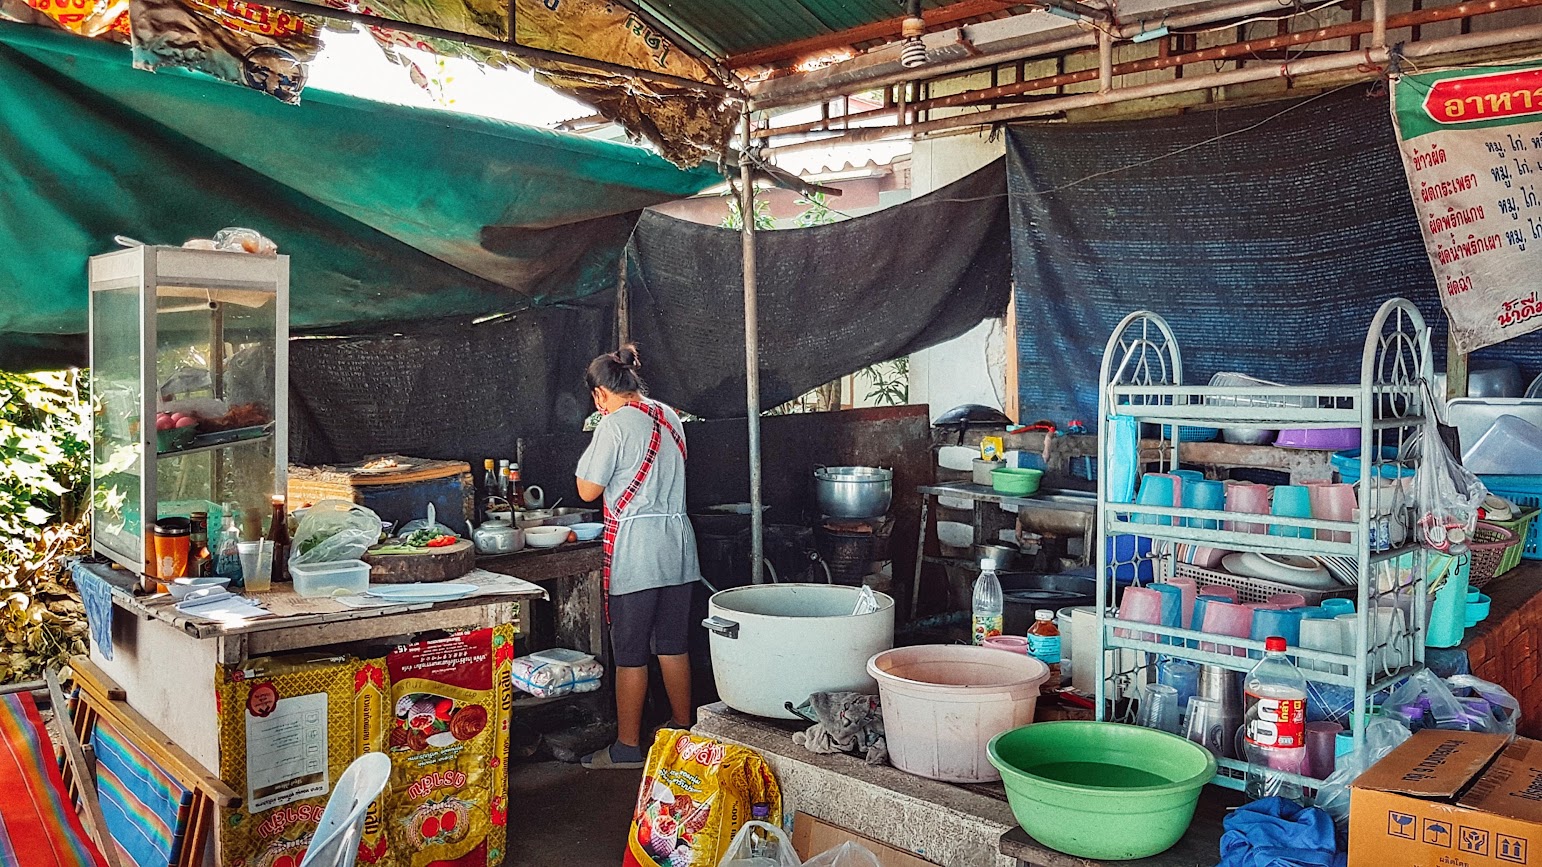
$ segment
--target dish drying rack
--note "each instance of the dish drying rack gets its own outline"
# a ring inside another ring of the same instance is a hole
[[[1098,495],[1098,575],[1108,576],[1116,566],[1139,576],[1142,559],[1150,561],[1154,581],[1165,581],[1179,572],[1178,546],[1188,545],[1233,551],[1314,556],[1351,582],[1358,614],[1350,648],[1344,653],[1291,648],[1309,682],[1353,690],[1353,709],[1345,727],[1362,739],[1372,696],[1423,666],[1426,613],[1426,553],[1416,540],[1417,508],[1409,508],[1418,456],[1417,436],[1425,420],[1424,386],[1433,381],[1429,331],[1419,310],[1406,299],[1392,299],[1378,310],[1364,340],[1359,383],[1343,385],[1186,385],[1180,349],[1170,327],[1159,314],[1143,310],[1126,316],[1108,339],[1101,366]],[[1166,432],[1157,455],[1146,449],[1138,457],[1141,469],[1158,463],[1164,472],[1179,468],[1179,426],[1258,428],[1360,428],[1362,472],[1356,486],[1360,508],[1351,522],[1249,514],[1246,523],[1267,528],[1262,534],[1226,528],[1240,513],[1138,504],[1111,500],[1110,419],[1125,415]],[[1096,706],[1099,720],[1113,716],[1111,698],[1135,692],[1149,680],[1160,657],[1176,658],[1247,673],[1264,649],[1264,641],[1217,636],[1199,631],[1119,620],[1109,612],[1110,580],[1099,580],[1097,590]],[[1247,762],[1222,756],[1215,784],[1242,789]],[[1383,528],[1401,524],[1407,534],[1395,548],[1387,545],[1388,530],[1373,533],[1376,516],[1390,516]],[[1395,617],[1365,617],[1363,613],[1379,607],[1403,609],[1401,630]],[[1149,538],[1152,544],[1114,545],[1119,534]],[[1296,777],[1309,790],[1321,781]]]

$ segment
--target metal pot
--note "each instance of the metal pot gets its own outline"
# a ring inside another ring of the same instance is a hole
[[[974,560],[977,564],[988,560],[997,572],[1015,569],[1020,553],[1019,549],[1005,544],[998,543],[974,544],[973,551]]]
[[[472,536],[476,551],[482,554],[505,554],[517,552],[524,547],[524,536],[523,531],[504,521],[489,520],[474,529]]]
[[[820,510],[826,517],[860,519],[881,517],[888,512],[892,500],[893,470],[867,467],[846,466],[842,467],[821,467],[814,471],[816,495]]]
[[[1250,445],[1268,445],[1273,443],[1278,432],[1272,429],[1246,428],[1224,428],[1221,436],[1226,443]]]
[[[862,588],[819,584],[763,584],[718,591],[708,599],[709,617],[702,623],[710,632],[710,655],[720,699],[738,711],[755,715],[787,719],[798,718],[785,705],[799,705],[815,692],[852,691],[876,694],[876,684],[865,668],[870,656],[893,647],[894,599],[877,592],[878,610],[867,614],[852,615]]]

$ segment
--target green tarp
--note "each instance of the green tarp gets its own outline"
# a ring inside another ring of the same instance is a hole
[[[115,233],[152,243],[178,244],[232,225],[255,227],[292,256],[292,322],[296,329],[359,333],[435,318],[499,313],[591,295],[615,286],[619,254],[642,207],[691,194],[721,180],[712,169],[682,171],[641,148],[447,112],[383,104],[310,90],[301,106],[286,106],[261,93],[178,72],[150,73],[132,70],[127,48],[31,26],[0,23],[0,359],[61,345],[56,337],[86,330],[85,260],[112,247]]]

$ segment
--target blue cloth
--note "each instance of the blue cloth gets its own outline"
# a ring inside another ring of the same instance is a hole
[[[105,659],[110,661],[114,658],[111,632],[113,609],[110,584],[85,564],[77,562],[72,568],[72,577],[80,593],[87,616],[92,641]]]
[[[1277,796],[1258,800],[1236,809],[1223,820],[1224,831],[1220,843],[1221,860],[1216,867],[1345,867],[1348,855],[1338,851],[1333,821],[1325,811],[1312,807],[1303,807]]]

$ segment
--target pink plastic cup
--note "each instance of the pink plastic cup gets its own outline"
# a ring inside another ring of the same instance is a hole
[[[1253,514],[1269,514],[1271,509],[1272,486],[1247,482],[1240,482],[1226,486],[1225,497],[1225,511]],[[1226,523],[1224,529],[1240,532],[1262,534],[1267,532],[1267,525],[1232,521]]]
[[[1354,486],[1346,484],[1333,484],[1323,483],[1308,486],[1312,517],[1321,520],[1348,522],[1353,520],[1357,502]],[[1350,536],[1349,532],[1332,531],[1319,529],[1315,531],[1317,539],[1338,542],[1349,542]]]
[[[985,638],[981,646],[1022,654],[1027,653],[1028,642],[1025,637],[1009,635],[998,635]]]
[[[1155,590],[1139,587],[1130,587],[1125,589],[1121,603],[1118,610],[1117,619],[1132,622],[1155,624],[1161,624],[1162,594]],[[1132,636],[1137,640],[1150,641],[1156,639],[1153,633],[1137,633]],[[1132,637],[1130,630],[1116,630],[1116,635],[1123,637]]]
[[[1202,631],[1216,635],[1222,635],[1243,638],[1250,637],[1254,609],[1232,603],[1210,602],[1205,607]],[[1244,648],[1223,644],[1201,643],[1202,650],[1245,656],[1248,651]]]
[[[1300,607],[1305,607],[1307,603],[1305,596],[1298,593],[1287,593],[1272,594],[1268,599],[1270,606],[1282,609],[1288,609]]]
[[[1182,595],[1182,613],[1181,622],[1184,629],[1191,628],[1194,603],[1198,594],[1197,584],[1193,579],[1178,577],[1170,579],[1167,583],[1179,588]]]
[[[1231,600],[1234,604],[1238,599],[1238,592],[1236,588],[1218,585],[1206,585],[1198,588],[1198,595],[1221,596]]]
[[[1337,736],[1345,730],[1338,722],[1324,721],[1308,722],[1305,727],[1307,762],[1307,773],[1317,779],[1326,779],[1335,770],[1335,755]]]

